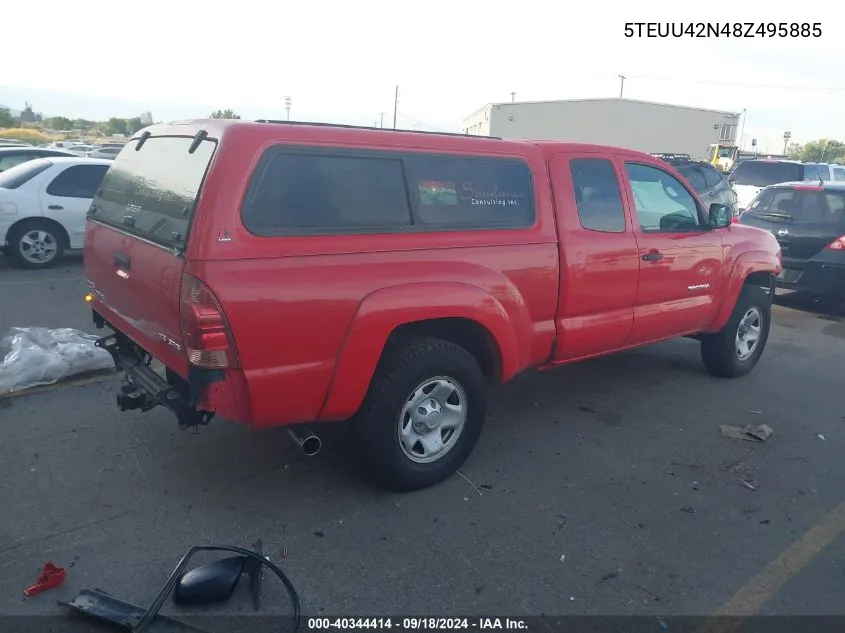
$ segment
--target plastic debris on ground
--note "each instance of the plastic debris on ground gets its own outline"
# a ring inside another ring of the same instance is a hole
[[[765,424],[754,426],[749,424],[744,427],[722,425],[720,428],[722,435],[728,439],[735,439],[749,441],[757,441],[762,442],[766,441],[773,431],[769,426]]]
[[[75,375],[115,368],[110,353],[93,345],[99,337],[71,328],[16,327],[10,329],[0,342],[0,395],[24,390],[37,386],[53,384]]]

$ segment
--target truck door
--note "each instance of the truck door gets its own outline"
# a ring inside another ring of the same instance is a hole
[[[621,174],[610,156],[594,153],[559,153],[552,156],[550,162],[561,265],[558,312],[556,321],[557,338],[552,360],[559,362],[615,350],[628,338],[633,324],[633,313],[639,274],[639,258],[636,241],[620,183]]]
[[[626,344],[635,345],[701,331],[710,325],[716,316],[722,294],[723,250],[721,233],[708,228],[706,210],[700,201],[679,179],[658,165],[644,161],[620,158],[617,166],[624,174],[624,188],[629,199],[639,253],[640,276],[634,311],[634,325]]]

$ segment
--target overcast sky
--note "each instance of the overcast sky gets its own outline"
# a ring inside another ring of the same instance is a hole
[[[24,2],[9,2],[3,11],[5,25],[29,24],[29,28],[3,28],[3,49],[16,52],[4,60],[0,74],[0,103],[18,109],[26,97],[39,112],[77,117],[133,116],[150,109],[157,120],[207,115],[212,108],[233,108],[245,118],[284,117],[284,97],[292,96],[292,118],[372,125],[384,115],[385,126],[392,125],[395,85],[400,85],[398,126],[457,131],[463,118],[488,102],[509,101],[515,91],[516,101],[619,96],[619,73],[626,74],[624,97],[733,111],[747,110],[745,142],[756,136],[760,149],[782,150],[785,129],[799,142],[821,137],[845,140],[845,78],[840,74],[845,26],[831,11],[807,10],[796,1],[684,2],[657,0],[486,1],[466,0],[343,1],[241,0],[225,4],[190,0],[149,0],[139,3],[98,0],[42,0],[37,13],[50,18],[38,21]],[[821,38],[625,38],[625,22],[676,22],[798,22],[821,20]]]

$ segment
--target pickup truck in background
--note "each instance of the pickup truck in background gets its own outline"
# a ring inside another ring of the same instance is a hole
[[[774,279],[781,269],[780,248],[771,232],[731,223],[731,208],[717,203],[706,207],[674,168],[653,156],[612,147],[267,121],[199,120],[148,128],[136,134],[114,161],[89,211],[84,256],[93,320],[114,332],[100,340],[126,378],[116,398],[121,410],[169,408],[183,428],[206,423],[215,415],[256,428],[287,425],[307,453],[319,449],[314,423],[346,421],[366,469],[378,484],[390,490],[413,490],[433,485],[453,473],[470,454],[480,435],[487,411],[487,388],[532,367],[544,369],[676,337],[698,338],[705,368],[714,376],[733,378],[751,371],[762,355],[769,332]],[[153,358],[167,367],[161,374],[153,369]]]

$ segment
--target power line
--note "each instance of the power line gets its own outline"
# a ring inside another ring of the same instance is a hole
[[[408,115],[400,111],[398,114],[412,122],[435,131],[442,132],[447,132],[449,131],[426,123]]]
[[[696,80],[691,80],[676,78],[626,75],[627,79],[637,79],[647,81],[655,81],[707,85],[715,85],[740,86],[758,88],[768,88],[786,90],[803,90],[834,91],[836,92],[845,91],[845,87],[819,86],[803,86],[776,84],[759,84],[744,82],[720,81]]]

